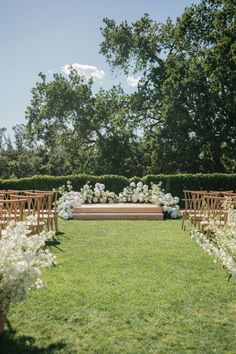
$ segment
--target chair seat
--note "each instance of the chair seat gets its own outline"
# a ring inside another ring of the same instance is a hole
[[[194,214],[194,212],[192,215],[192,213],[188,215],[192,218],[201,218],[206,216],[202,213],[198,213]]]
[[[28,227],[33,226],[34,227],[35,226],[39,226],[37,225],[41,226],[45,225],[45,222],[44,221],[40,221],[36,222],[38,221],[34,222],[25,221],[23,222],[26,226],[30,226]]]
[[[203,225],[208,225],[209,223],[209,221],[207,220],[204,220],[200,221],[200,224]]]

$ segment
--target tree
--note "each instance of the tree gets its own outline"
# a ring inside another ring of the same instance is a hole
[[[0,129],[0,174],[1,178],[18,177],[25,177],[30,176],[36,174],[45,173],[45,167],[43,163],[43,159],[42,152],[40,155],[40,149],[33,149],[26,138],[25,133],[25,127],[22,123],[22,125],[17,125],[13,127],[14,136],[12,140],[11,138],[6,136],[6,129],[4,128]]]
[[[3,128],[0,128],[0,152],[4,150],[6,142],[6,133],[7,129],[5,127],[1,127]]]
[[[32,91],[31,105],[27,108],[26,115],[28,121],[27,126],[27,133],[30,140],[42,141],[52,157],[49,161],[53,161],[56,156],[56,166],[67,165],[68,172],[81,172],[101,174],[112,173],[131,175],[135,173],[142,174],[141,164],[136,160],[136,147],[138,150],[138,137],[135,133],[135,129],[130,118],[129,98],[119,86],[106,91],[101,89],[94,95],[92,91],[92,80],[87,81],[80,75],[76,71],[72,70],[68,78],[56,73],[52,80],[47,83],[45,75],[40,74],[40,80]],[[56,175],[60,172],[54,168],[51,172]]]
[[[105,55],[110,65],[114,68],[122,68],[126,73],[130,70],[143,72],[138,91],[132,98],[134,119],[146,130],[146,136],[151,137],[156,150],[154,159],[151,163],[154,170],[160,172],[214,172],[235,171],[236,144],[235,140],[236,130],[235,116],[236,110],[236,40],[235,2],[231,0],[202,0],[200,4],[189,6],[174,24],[169,18],[165,24],[156,23],[146,14],[138,21],[129,26],[126,21],[118,25],[112,20],[104,19],[105,27],[101,30],[105,40],[101,43],[101,53]]]

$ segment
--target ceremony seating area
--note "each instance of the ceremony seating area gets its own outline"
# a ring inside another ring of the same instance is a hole
[[[58,265],[49,269],[46,262],[42,276],[46,286],[43,291],[31,291],[27,301],[15,303],[11,301],[1,340],[1,349],[8,354],[29,353],[29,338],[34,340],[33,348],[30,352],[37,353],[55,344],[62,347],[62,353],[75,353],[82,348],[84,353],[103,352],[131,353],[146,352],[168,352],[169,348],[175,353],[189,352],[189,348],[194,348],[194,352],[199,352],[199,338],[202,338],[202,352],[223,352],[227,346],[232,353],[236,344],[232,341],[235,319],[234,303],[235,297],[235,281],[227,282],[228,268],[212,261],[212,257],[202,251],[200,247],[180,228],[186,229],[188,223],[193,225],[194,229],[205,230],[205,223],[213,216],[218,217],[222,224],[227,222],[226,212],[223,208],[223,202],[227,196],[231,202],[236,202],[236,194],[232,191],[219,192],[184,190],[185,208],[182,212],[183,219],[149,222],[154,211],[156,215],[155,220],[160,220],[158,206],[144,203],[85,204],[74,208],[74,220],[67,221],[63,219],[59,220],[60,233],[49,242],[45,250],[55,256]],[[56,205],[60,205],[57,191],[27,190],[0,190],[0,241],[7,241],[11,231],[1,238],[9,221],[22,221],[28,226],[29,234],[36,234],[42,230],[58,231]],[[5,282],[8,286],[11,274],[8,270],[13,268],[19,279],[22,279],[22,259],[16,256],[17,250],[8,255],[7,248],[0,258],[6,260]],[[15,241],[21,246],[21,236],[33,245],[31,254],[34,255],[35,240],[40,241],[44,235],[28,237],[20,234],[10,244],[12,248]],[[27,250],[26,261],[30,270],[27,274],[34,271]],[[119,341],[110,342],[107,338],[125,338],[122,347]],[[187,319],[183,333],[183,317]],[[107,213],[101,221],[101,211]],[[123,221],[125,207],[127,215]],[[154,339],[153,334],[158,333],[158,337]],[[181,334],[174,338],[173,333]],[[11,291],[15,291],[14,282]],[[136,209],[135,218],[132,212]],[[145,217],[149,212],[150,218]],[[198,234],[195,238],[201,239]]]
[[[16,222],[21,221],[25,223],[29,230],[29,234],[36,234],[40,232],[44,229],[51,230],[58,232],[58,218],[56,208],[58,192],[35,190],[0,190],[0,237],[5,231],[6,227],[11,220]]]
[[[184,199],[185,205],[183,213],[182,222],[182,229],[185,230],[188,221],[195,227],[202,231],[205,231],[211,219],[215,218],[221,227],[226,225],[228,221],[228,213],[224,206],[227,200],[232,205],[236,208],[236,193],[233,191],[200,191],[184,190]]]

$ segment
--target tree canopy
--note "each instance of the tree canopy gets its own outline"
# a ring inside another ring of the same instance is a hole
[[[50,81],[44,74],[39,73],[39,80],[33,89],[31,102],[26,111],[27,125],[14,127],[14,143],[6,137],[4,127],[0,132],[0,146],[1,176],[6,177],[13,175],[19,177],[36,173],[44,173],[57,175],[82,172],[96,174],[122,174],[128,176],[152,173],[203,172],[236,172],[236,8],[234,0],[202,0],[199,4],[187,7],[181,16],[174,22],[169,19],[164,23],[157,23],[147,13],[139,20],[131,24],[126,21],[118,24],[112,19],[105,18],[102,30],[103,40],[99,48],[113,70],[122,70],[125,74],[137,73],[142,77],[134,94],[126,94],[120,86],[115,86],[108,90],[100,89],[97,93],[93,93],[93,81],[86,79],[73,70],[68,77],[55,73]]]
[[[118,67],[126,71],[130,70],[142,72],[142,77],[136,99],[143,104],[135,106],[137,118],[142,110],[143,120],[155,141],[157,169],[162,172],[175,172],[179,170],[185,172],[195,172],[199,171],[208,172],[215,171],[220,172],[231,171],[235,169],[235,160],[236,146],[235,142],[236,126],[235,118],[236,108],[236,41],[235,2],[228,0],[204,0],[198,5],[193,5],[185,10],[174,24],[169,18],[165,24],[156,23],[146,14],[138,21],[129,26],[126,21],[117,26],[114,20],[104,19],[105,27],[101,30],[105,40],[101,43],[101,52],[113,68]],[[150,111],[153,116],[153,125],[149,119]]]

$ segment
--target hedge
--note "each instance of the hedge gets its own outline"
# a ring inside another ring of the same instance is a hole
[[[58,189],[57,188],[67,183],[67,181],[71,181],[74,190],[78,190],[89,180],[93,185],[97,182],[105,184],[106,188],[111,191],[118,193],[126,186],[130,183],[128,178],[122,176],[112,175],[95,176],[83,174],[78,175],[56,176],[40,175],[31,177],[16,179],[12,179],[0,180],[0,189],[16,189],[21,190],[28,189],[51,190],[54,188]]]
[[[186,174],[164,175],[148,175],[141,178],[137,177],[130,178],[130,179],[123,176],[113,175],[93,176],[84,174],[63,176],[35,176],[27,178],[15,179],[0,180],[0,189],[32,189],[51,190],[65,184],[69,180],[71,181],[74,190],[78,190],[89,180],[93,185],[97,182],[106,184],[106,189],[118,193],[132,181],[136,182],[141,181],[149,185],[152,182],[157,183],[161,181],[163,187],[166,192],[170,192],[174,196],[179,196],[182,200],[183,196],[183,189],[198,190],[232,190],[236,191],[236,174],[222,174],[216,173],[214,174]]]
[[[143,178],[143,182],[148,184],[151,182],[158,183],[156,182],[162,181],[162,185],[165,191],[170,193],[174,196],[179,196],[182,200],[183,196],[183,189],[192,190],[223,191],[231,190],[236,191],[236,174],[222,174],[216,173],[214,174],[187,174],[165,175],[148,175]]]

